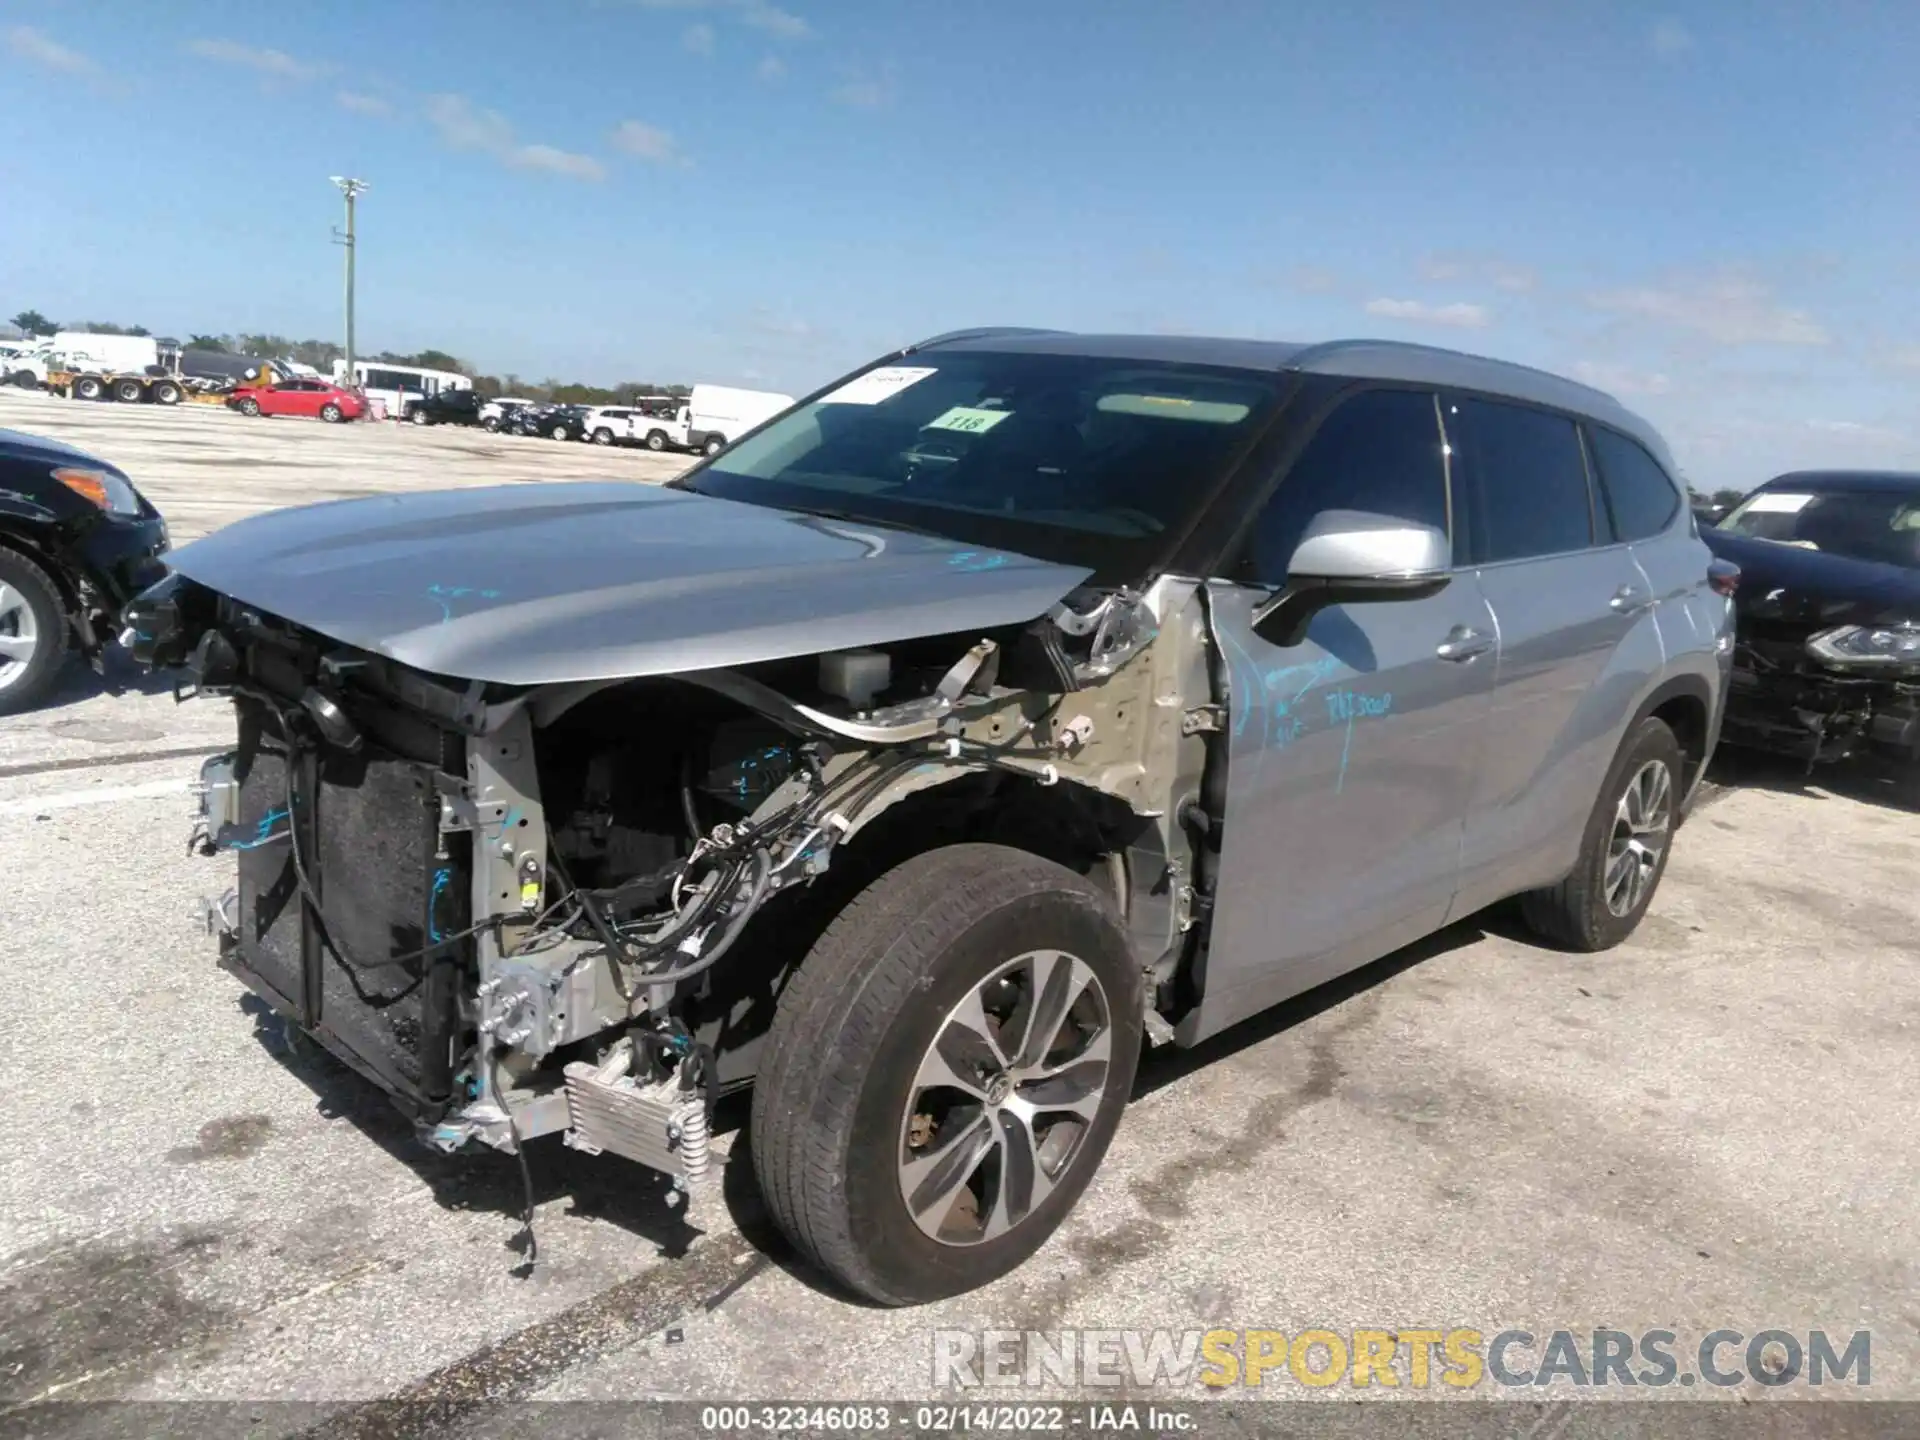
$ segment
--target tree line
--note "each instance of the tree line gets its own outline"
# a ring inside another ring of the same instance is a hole
[[[617,404],[639,395],[686,395],[691,388],[684,384],[629,380],[608,387],[549,378],[534,381],[510,372],[502,375],[488,375],[450,353],[430,348],[410,355],[387,351],[356,356],[363,362],[402,365],[456,372],[471,377],[475,391],[488,398],[504,395],[569,404]],[[185,348],[267,359],[282,359],[330,373],[333,362],[344,359],[344,348],[331,341],[313,339],[299,340],[268,333],[194,333],[186,337]],[[93,321],[56,324],[39,311],[28,309],[11,317],[11,323],[30,337],[51,335],[61,330],[146,337],[152,334],[146,327]]]

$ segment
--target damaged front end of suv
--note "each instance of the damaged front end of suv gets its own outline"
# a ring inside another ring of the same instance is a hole
[[[224,965],[289,1022],[393,1096],[432,1145],[451,1150],[473,1140],[509,1151],[542,1134],[644,1163],[693,1191],[710,1175],[709,1123],[716,1098],[752,1080],[780,986],[861,881],[931,844],[996,841],[1053,858],[1102,886],[1150,967],[1147,986],[1170,985],[1193,914],[1193,854],[1181,814],[1198,802],[1212,712],[1201,597],[1191,582],[1090,590],[1087,570],[938,539],[633,485],[566,485],[326,504],[245,521],[180,553],[172,577],[138,600],[127,621],[146,664],[185,667],[200,694],[232,698],[239,743],[203,768],[197,847],[236,857],[238,885],[212,908]]]

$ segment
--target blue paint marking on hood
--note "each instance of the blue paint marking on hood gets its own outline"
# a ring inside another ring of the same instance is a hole
[[[630,482],[582,482],[436,491],[323,503],[245,519],[175,552],[170,566],[195,582],[332,638],[436,675],[522,685],[633,677],[728,666],[1025,622],[1037,617],[1089,578],[1092,571],[999,552],[991,565],[977,546],[883,527],[829,520]]]

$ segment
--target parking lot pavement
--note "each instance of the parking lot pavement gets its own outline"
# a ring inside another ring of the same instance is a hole
[[[74,401],[0,386],[0,427],[61,439],[121,467],[166,516],[176,542],[192,539],[260,510],[323,500],[431,487],[476,486],[522,481],[589,479],[665,480],[690,465],[693,457],[530,437],[494,435],[475,428],[368,422],[328,425],[316,420],[246,417],[222,408],[183,404],[176,407]]]
[[[1104,1171],[1061,1233],[1025,1268],[991,1288],[922,1310],[878,1311],[831,1295],[769,1236],[742,1160],[692,1228],[670,1211],[649,1172],[543,1141],[530,1147],[539,1264],[518,1277],[521,1179],[510,1157],[428,1153],[378,1094],[333,1063],[296,1052],[214,961],[195,901],[230,884],[230,862],[187,856],[187,778],[228,732],[219,702],[175,704],[164,685],[115,665],[106,684],[81,676],[46,710],[0,721],[0,948],[9,982],[0,1058],[9,1143],[0,1149],[0,1398],[424,1399],[455,1407],[487,1398],[834,1398],[932,1395],[935,1328],[1451,1329],[1793,1330],[1872,1331],[1871,1396],[1920,1398],[1919,1230],[1920,996],[1914,983],[1920,795],[1912,775],[1829,774],[1809,786],[1781,767],[1735,765],[1682,833],[1656,907],[1632,942],[1611,954],[1576,958],[1536,948],[1499,912],[1477,918],[1188,1054],[1154,1052]],[[183,505],[199,472],[140,461],[178,433],[209,436],[205,460],[240,459],[269,443],[326,467],[328,494],[364,484],[351,457],[412,457],[414,484],[466,475],[466,447],[500,447],[497,465],[642,466],[648,457],[439,431],[333,428],[48,403],[40,429],[95,446]],[[233,486],[250,462],[204,466],[195,514],[206,520],[302,492],[297,470]],[[1271,1377],[1259,1396],[1354,1395]],[[382,1434],[379,1412],[347,1411],[334,1433]],[[70,413],[103,427],[93,434],[52,423]]]

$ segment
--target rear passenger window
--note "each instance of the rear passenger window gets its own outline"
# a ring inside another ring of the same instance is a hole
[[[1603,496],[1612,517],[1615,536],[1622,541],[1643,540],[1663,532],[1671,522],[1681,502],[1679,492],[1660,465],[1640,444],[1614,431],[1596,428],[1590,431]]]
[[[1463,484],[1477,563],[1493,563],[1578,550],[1593,544],[1592,513],[1584,457],[1577,428],[1569,418],[1523,405],[1462,398],[1447,402],[1445,418],[1457,481]]]
[[[1236,579],[1275,586],[1286,579],[1288,563],[1308,524],[1325,509],[1365,511],[1426,524],[1446,532],[1448,519],[1446,476],[1434,395],[1429,392],[1370,390],[1346,400],[1325,418],[1283,478],[1262,512]]]

